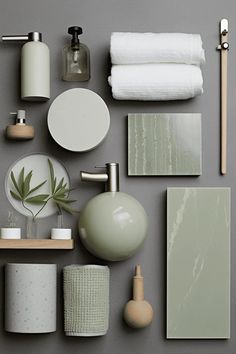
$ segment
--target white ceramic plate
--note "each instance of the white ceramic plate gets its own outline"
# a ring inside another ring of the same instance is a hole
[[[58,96],[52,103],[48,112],[48,128],[53,138],[59,145],[68,150],[76,152],[83,152],[91,150],[98,146],[105,138],[108,132],[110,124],[110,117],[108,109],[105,103],[101,97],[91,90],[80,88],[75,88],[66,91]]]
[[[31,182],[31,188],[46,180],[48,181],[43,186],[30,196],[34,196],[36,194],[49,194],[50,190],[50,177],[48,165],[48,159],[50,159],[53,165],[55,174],[57,178],[57,184],[63,176],[65,181],[70,186],[69,176],[65,168],[59,161],[52,157],[45,154],[31,154],[15,162],[9,169],[6,176],[5,181],[5,188],[7,197],[13,208],[23,215],[30,216],[30,214],[22,205],[20,201],[18,201],[11,196],[10,191],[11,189],[15,191],[10,176],[11,171],[13,171],[16,178],[17,179],[22,168],[25,167],[25,175],[32,170],[33,174]],[[43,210],[38,216],[38,218],[47,217],[52,215],[57,212],[57,208],[52,201],[49,201]],[[41,206],[29,204],[31,210],[35,213],[39,210]]]

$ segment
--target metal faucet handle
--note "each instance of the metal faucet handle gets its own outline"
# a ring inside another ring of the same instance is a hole
[[[81,181],[94,182],[107,182],[108,178],[108,175],[104,173],[94,173],[83,171],[80,172]]]
[[[102,173],[92,172],[94,173],[83,171],[80,172],[81,181],[104,182],[106,183],[106,187],[107,191],[115,192],[119,191],[119,164],[117,163],[107,163],[106,166],[101,167],[99,166],[95,166],[95,168],[101,169],[105,169],[106,172]]]

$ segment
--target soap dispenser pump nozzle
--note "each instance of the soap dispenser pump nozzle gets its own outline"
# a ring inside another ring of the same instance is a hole
[[[80,42],[78,36],[82,34],[83,32],[81,27],[75,26],[73,26],[68,28],[68,34],[72,35],[71,46],[73,51],[74,50],[78,50],[80,45]]]
[[[118,192],[119,190],[119,164],[117,163],[106,163],[105,167],[106,171],[105,173],[91,173],[83,171],[80,172],[81,181],[98,182],[105,182],[106,184],[106,190],[109,192]]]
[[[25,114],[25,110],[17,110],[17,112],[10,112],[10,115],[15,116],[16,116],[16,124],[25,124],[26,122]]]
[[[37,41],[42,42],[42,33],[40,32],[35,31],[33,32],[29,32],[28,34],[24,35],[3,35],[2,38],[2,42],[22,42],[33,41]]]

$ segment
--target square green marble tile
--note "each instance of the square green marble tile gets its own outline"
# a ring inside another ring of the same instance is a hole
[[[201,175],[202,166],[201,157],[202,153],[201,142],[201,114],[188,114],[184,113],[178,114],[148,114],[144,113],[134,114],[128,114],[128,175],[133,176],[137,175],[141,176],[162,175],[181,175]]]
[[[210,338],[223,339],[230,338],[230,188],[168,188],[167,195],[167,338],[177,339],[192,338]]]

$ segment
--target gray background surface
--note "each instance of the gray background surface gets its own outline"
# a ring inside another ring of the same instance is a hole
[[[19,101],[19,64],[20,46],[10,45],[0,45],[0,80],[1,134],[9,121],[8,112],[21,107],[26,109],[37,134],[33,142],[19,143],[6,141],[2,135],[0,139],[0,224],[5,225],[9,206],[4,190],[4,178],[9,165],[23,155],[33,152],[47,152],[64,161],[72,179],[73,184],[78,186],[79,207],[83,206],[89,198],[102,191],[102,186],[89,184],[80,185],[78,176],[81,169],[92,169],[96,165],[101,165],[110,161],[120,162],[121,184],[122,190],[136,197],[144,205],[149,217],[149,229],[148,238],[144,246],[136,256],[126,262],[111,264],[111,296],[110,329],[107,336],[99,338],[73,338],[63,336],[63,325],[61,271],[59,277],[58,332],[48,335],[21,335],[5,333],[3,329],[3,321],[0,322],[0,354],[47,353],[78,353],[149,354],[153,353],[170,354],[232,354],[236,352],[235,323],[236,285],[234,279],[236,260],[232,256],[232,335],[230,340],[165,340],[165,297],[166,191],[167,186],[232,186],[232,255],[236,248],[234,232],[236,226],[234,217],[235,203],[234,187],[236,182],[236,167],[235,160],[236,141],[235,137],[236,127],[235,111],[236,77],[235,63],[236,53],[236,24],[235,20],[236,4],[234,0],[197,1],[191,0],[172,1],[150,0],[41,0],[37,1],[25,0],[0,0],[0,34],[25,33],[36,30],[43,32],[45,42],[49,45],[51,52],[51,100],[46,103],[25,103]],[[203,69],[204,73],[204,95],[193,100],[179,102],[151,103],[113,101],[107,82],[107,77],[110,69],[109,56],[109,39],[112,31],[141,31],[201,33],[206,52],[206,64]],[[203,119],[203,176],[194,178],[127,177],[127,116],[128,112],[201,112]],[[52,100],[64,90],[77,86],[89,88],[100,94],[107,103],[111,114],[111,128],[106,141],[94,151],[82,154],[70,153],[57,146],[49,135],[46,122],[47,111]],[[219,54],[215,49],[218,42],[218,22],[223,17],[228,17],[230,24],[229,80],[229,170],[227,176],[223,177],[219,175]],[[80,84],[60,81],[61,69],[61,50],[67,38],[66,33],[68,25],[81,25],[84,29],[83,41],[87,44],[91,51],[92,78],[88,83]],[[131,277],[134,265],[141,262],[145,276],[146,298],[154,305],[155,317],[151,327],[139,332],[130,329],[122,322],[122,308],[130,296]],[[80,243],[74,251],[0,251],[1,268],[0,279],[1,288],[0,311],[4,313],[3,290],[3,265],[7,262],[53,262],[58,263],[60,271],[65,264],[78,263],[102,263],[84,250]],[[49,230],[53,222],[51,218],[44,224]],[[76,219],[74,225],[76,231]]]

